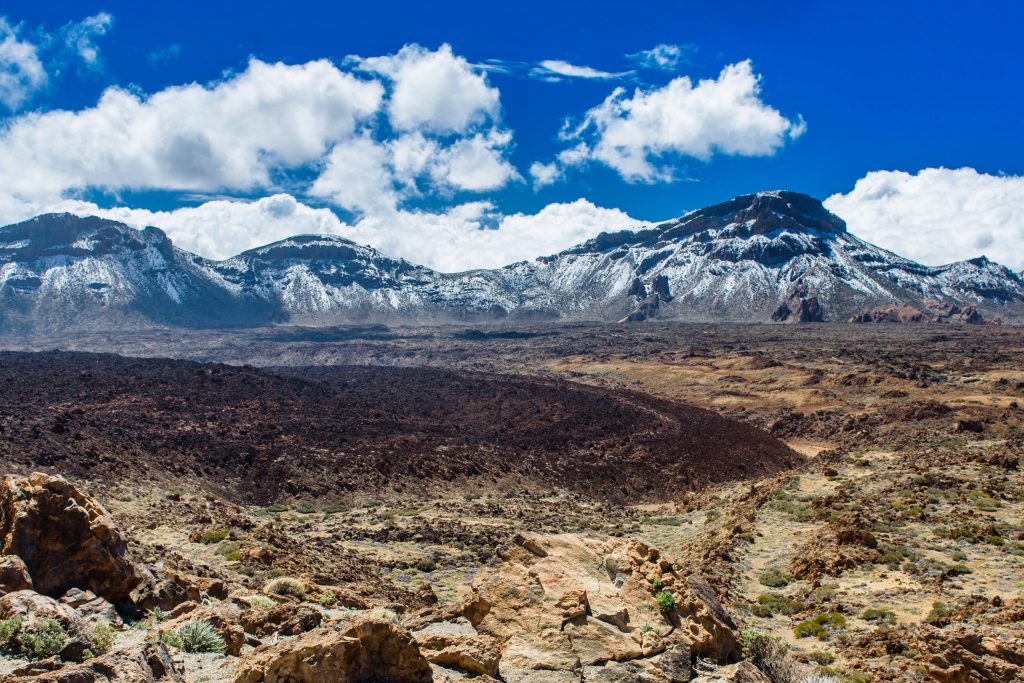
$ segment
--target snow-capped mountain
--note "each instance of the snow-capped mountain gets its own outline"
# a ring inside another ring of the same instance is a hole
[[[296,236],[220,261],[210,261],[177,248],[157,227],[137,230],[113,221],[62,214],[44,216],[0,229],[0,332],[49,332],[67,329],[123,329],[141,326],[251,326],[288,322],[311,325],[369,321],[415,323],[502,319],[803,321],[889,318],[861,314],[888,306],[915,307],[925,311],[974,309],[1012,321],[1024,315],[1024,279],[983,257],[939,267],[924,266],[858,239],[814,198],[791,192],[765,192],[735,198],[645,230],[607,233],[561,253],[496,269],[447,274],[385,255],[336,236]],[[978,320],[980,314],[949,319]]]

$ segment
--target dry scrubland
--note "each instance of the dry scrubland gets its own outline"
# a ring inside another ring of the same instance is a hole
[[[1016,681],[1024,672],[1024,330],[933,326],[741,326],[645,325],[520,326],[514,329],[418,328],[271,329],[252,332],[167,333],[8,342],[7,348],[59,348],[226,363],[218,366],[58,354],[1,356],[0,453],[10,474],[58,473],[108,508],[139,579],[128,607],[116,590],[107,596],[123,614],[102,613],[104,582],[75,586],[95,594],[68,598],[63,589],[82,577],[49,577],[43,568],[4,568],[0,611],[5,671],[60,679],[61,671],[103,680],[103,666],[155,680],[224,681],[301,680],[314,661],[322,680],[463,680],[546,681],[801,680],[815,673],[846,681]],[[47,658],[24,621],[25,639],[5,634],[27,594],[16,590],[25,578],[72,612],[44,603],[73,641],[79,632],[97,657],[73,665]],[[11,519],[32,520],[9,485],[2,497],[6,553],[12,552]],[[218,654],[181,640],[184,625],[208,622]],[[22,481],[23,500],[45,500],[48,483]],[[50,545],[75,542],[37,525]]]

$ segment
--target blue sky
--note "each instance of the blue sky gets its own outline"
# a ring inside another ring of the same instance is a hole
[[[0,200],[3,223],[44,209],[103,212],[134,224],[157,223],[184,247],[218,258],[294,232],[333,232],[445,270],[494,265],[563,248],[601,230],[668,218],[746,192],[784,187],[820,197],[866,239],[935,264],[985,253],[1018,269],[1024,266],[1024,95],[1021,88],[1023,6],[1017,3],[646,2],[630,7],[614,2],[426,3],[245,3],[159,3],[8,2],[0,11],[0,64],[20,78],[0,83],[0,182],[7,171],[17,180]],[[109,117],[150,116],[99,102],[110,87],[155,111],[161,91],[195,82],[216,96],[173,99],[173,113],[124,123],[150,138],[121,138]],[[269,89],[295,91],[284,104],[244,91],[257,80]],[[316,133],[275,130],[265,122],[293,116],[296,130],[314,116]],[[246,101],[270,108],[245,139]],[[338,103],[317,103],[324,80],[336,79]],[[293,72],[257,74],[250,61],[293,68]],[[253,151],[241,162],[217,142],[237,134],[230,147]],[[111,159],[108,166],[70,159],[78,154]],[[87,112],[101,111],[108,118],[97,131]],[[330,73],[298,68],[327,59]],[[24,56],[31,47],[43,76]],[[139,154],[125,157],[125,139]]]

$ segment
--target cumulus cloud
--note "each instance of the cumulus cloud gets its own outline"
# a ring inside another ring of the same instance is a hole
[[[363,70],[384,76],[392,82],[393,88],[388,104],[388,113],[391,123],[396,129],[406,131],[422,129],[440,133],[460,133],[496,117],[499,110],[499,91],[488,84],[484,75],[462,57],[454,54],[450,45],[444,44],[435,52],[417,45],[407,45],[393,55],[367,58],[350,57]]]
[[[972,168],[926,168],[915,174],[900,171],[873,171],[860,178],[849,193],[832,195],[825,202],[826,207],[844,219],[853,233],[878,245],[930,265],[938,265],[983,255],[1019,271],[1024,267],[1024,176],[996,176],[980,173]]]
[[[681,65],[688,63],[693,55],[697,50],[697,46],[690,44],[658,44],[653,48],[630,54],[626,56],[640,67],[651,69],[668,70],[674,70]]]
[[[21,197],[50,197],[89,187],[214,190],[223,189],[246,190],[270,185],[275,169],[299,166],[322,157],[333,143],[352,137],[357,125],[380,108],[383,90],[379,83],[362,81],[323,60],[295,66],[251,61],[245,71],[209,86],[194,84],[168,88],[147,97],[117,87],[106,90],[95,107],[75,112],[62,110],[18,116],[0,134],[0,177],[5,191]]]
[[[19,27],[10,25],[5,17],[0,16],[0,102],[8,109],[13,111],[19,108],[31,98],[34,93],[45,86],[48,80],[48,74],[39,56],[38,46],[19,36]]]
[[[695,84],[689,77],[678,77],[663,87],[648,91],[636,89],[631,96],[622,88],[618,88],[601,104],[588,111],[579,125],[564,131],[561,137],[577,144],[570,160],[576,165],[597,162],[611,167],[629,182],[671,181],[674,177],[673,158],[682,156],[708,160],[715,154],[753,156],[774,154],[785,142],[801,135],[807,127],[801,118],[789,119],[761,100],[761,77],[754,73],[751,62],[747,60],[724,68],[717,78],[701,80]],[[565,160],[556,162],[564,170]]]
[[[632,72],[611,72],[600,70],[587,66],[576,65],[560,60],[544,60],[531,70],[531,75],[545,80],[556,81],[561,77],[603,80],[620,78]]]

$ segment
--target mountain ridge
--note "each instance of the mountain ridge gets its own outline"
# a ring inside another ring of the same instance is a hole
[[[0,229],[0,330],[16,333],[78,329],[123,329],[138,326],[228,327],[290,323],[323,325],[356,322],[426,323],[544,319],[626,321],[651,319],[745,322],[847,320],[883,306],[907,306],[926,311],[937,307],[978,308],[986,314],[1018,320],[1024,313],[1024,278],[983,256],[933,268],[870,244],[848,232],[845,222],[809,195],[779,190],[738,196],[647,228],[607,232],[558,253],[497,268],[442,273],[335,235],[295,235],[216,262],[180,249],[157,227],[138,229],[108,219],[51,213]]]

